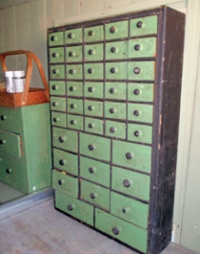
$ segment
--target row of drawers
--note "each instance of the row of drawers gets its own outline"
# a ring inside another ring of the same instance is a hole
[[[148,38],[140,38],[121,41],[115,42],[108,42],[104,45],[103,43],[96,44],[92,44],[81,46],[69,46],[65,48],[63,47],[49,48],[49,63],[59,63],[66,62],[70,63],[75,62],[100,61],[107,60],[126,59],[131,58],[148,58],[156,56],[156,37],[150,37]]]
[[[74,64],[60,64],[50,65],[50,77],[53,81],[53,79],[65,79],[80,80],[84,79],[89,80],[105,80],[103,79],[112,80],[129,80],[142,81],[140,80],[149,81],[153,81],[155,76],[155,61],[132,61],[128,62],[126,61],[124,62],[106,62],[105,65],[102,63],[96,63]]]
[[[94,42],[108,40],[112,40],[130,37],[134,37],[155,34],[157,34],[157,14],[152,16],[144,17],[127,20],[115,22],[111,22],[104,25],[100,25],[81,28],[76,28],[58,32],[50,33],[48,41],[50,46],[54,46],[68,44],[73,44],[85,42]]]

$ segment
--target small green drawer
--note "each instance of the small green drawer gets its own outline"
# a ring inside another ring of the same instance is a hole
[[[66,121],[67,123],[66,118],[66,113],[54,112],[52,112],[51,115],[51,119],[52,125],[62,127],[66,127]]]
[[[127,59],[127,55],[128,51],[127,41],[122,41],[118,42],[110,42],[106,43],[106,59],[108,60],[123,59]]]
[[[106,79],[111,80],[115,80],[117,79],[122,80],[126,80],[127,78],[127,62],[114,62],[112,63],[106,63],[106,71],[105,69],[106,75]]]
[[[78,116],[69,114],[67,116],[67,127],[71,129],[79,130],[83,130],[83,118],[82,116]]]
[[[126,92],[127,94],[126,87],[126,83],[114,82],[106,82],[105,85],[105,96],[107,99],[122,100],[126,100]]]
[[[128,37],[128,21],[126,20],[124,21],[122,21],[110,23],[106,24],[105,28],[106,30],[105,32],[106,40],[118,39],[121,38]]]
[[[74,99],[68,98],[67,103],[67,110],[69,113],[82,114],[83,114],[83,100],[79,99]]]
[[[153,61],[149,61],[143,62],[137,61],[139,62],[129,62],[128,65],[128,79],[131,80],[139,80],[137,81],[144,80],[153,81],[155,77],[155,62]]]
[[[152,57],[156,57],[156,38],[154,37],[149,37],[151,38],[147,38],[133,39],[129,40],[128,51],[128,57],[131,58],[141,58]]]
[[[80,28],[76,28],[78,29],[73,29],[65,31],[65,44],[69,44],[80,43],[82,42],[82,29]]]
[[[103,94],[104,90],[103,87],[103,83],[101,82],[85,82],[84,89],[84,96],[88,98],[98,98],[102,99],[104,95]]]
[[[94,211],[94,207],[81,201],[74,198],[68,195],[66,195],[66,193],[59,191],[56,190],[55,195],[55,207],[70,215],[90,225],[93,225]]]
[[[80,159],[80,176],[89,180],[90,181],[97,183],[104,186],[109,187],[110,185],[110,165],[105,163],[101,162],[81,156]]]
[[[83,83],[81,82],[72,82],[68,81],[67,84],[67,94],[68,96],[81,97],[83,96]]]
[[[52,131],[53,145],[53,146],[61,149],[70,151],[78,153],[78,134],[76,131],[68,130],[60,128],[53,127]]]
[[[103,80],[104,76],[103,71],[103,64],[101,63],[92,63],[88,64],[84,64],[84,71],[85,79],[91,80],[89,79],[98,80]]]
[[[78,197],[78,182],[77,178],[72,177],[67,175],[66,172],[60,172],[56,170],[53,170],[52,175],[53,188],[57,191],[57,190],[62,191],[63,191],[68,194],[74,197]]]
[[[60,111],[61,111],[65,112],[66,110],[66,98],[53,97],[53,95],[50,99],[51,105],[51,110]]]
[[[106,130],[106,136],[108,136],[118,138],[125,139],[126,137],[126,124],[121,122],[112,121],[108,121],[108,119],[105,123],[106,128],[105,132]]]
[[[106,118],[119,119],[125,120],[126,118],[126,103],[110,102],[105,102],[105,116]]]
[[[103,102],[90,100],[85,100],[84,103],[84,109],[85,115],[95,116],[102,117],[103,115]]]
[[[145,105],[133,103],[129,103],[128,106],[128,120],[131,121],[141,122],[152,123],[153,121],[153,105]]]
[[[128,140],[138,142],[149,144],[153,143],[152,142],[152,128],[153,127],[149,126],[134,124],[128,124]]]
[[[14,133],[21,133],[22,129],[21,123],[22,121],[23,111],[20,107],[18,108],[14,108],[4,107],[0,106],[0,129],[3,130],[10,131]],[[18,121],[15,120],[18,119]]]
[[[104,50],[103,48],[103,44],[101,43],[102,44],[97,44],[85,45],[84,50],[84,61],[98,61],[103,60],[104,55],[103,50]]]
[[[53,95],[65,95],[65,82],[63,81],[50,81],[50,94]]]
[[[63,32],[57,32],[53,33],[50,33],[49,36],[49,40],[48,38],[49,44],[49,46],[53,46],[62,45],[64,44],[64,36]]]
[[[60,63],[64,62],[64,49],[60,47],[58,48],[50,48],[49,53],[49,59],[50,63]]]
[[[89,27],[84,29],[84,41],[87,42],[92,42],[103,41],[104,39],[104,33],[103,26],[101,25],[99,26]]]
[[[67,62],[81,62],[82,60],[82,46],[74,46],[72,47],[66,47],[66,58]]]
[[[67,65],[66,69],[66,73],[67,79],[72,79],[76,80],[78,79],[82,79],[82,65],[80,64],[74,64],[72,65]]]
[[[144,17],[133,19],[130,22],[130,36],[140,36],[144,35],[157,34],[158,21],[158,17],[155,15],[152,16]]]
[[[113,160],[113,164],[119,165],[122,166],[141,171],[149,173],[151,172],[151,147],[137,144],[129,143],[121,141],[113,140],[113,152],[112,156]]]
[[[107,210],[109,210],[110,204],[110,191],[107,189],[98,185],[88,182],[84,180],[81,180],[81,199],[89,202],[93,204],[103,208]]]
[[[150,197],[150,177],[146,175],[127,170],[117,167],[112,167],[112,189],[118,192],[128,195],[128,196],[132,196],[142,200],[149,201]]]
[[[131,246],[140,251],[146,253],[147,249],[147,244],[148,234],[147,230],[138,227],[120,219],[103,211],[99,209],[96,209],[95,218],[96,218],[95,223],[95,227],[101,231],[111,236],[116,239],[120,240],[130,246]]]
[[[50,68],[50,78],[53,79],[64,79],[65,77],[65,70],[64,65],[51,65]]]
[[[66,172],[71,174],[76,175],[78,174],[78,159],[77,155],[72,154],[58,149],[53,149],[53,155],[54,167],[61,170],[66,171]]]
[[[146,229],[148,225],[148,216],[149,208],[147,204],[138,201],[134,199],[129,198],[123,195],[118,194],[114,192],[111,192],[111,214],[112,214],[124,220]]]
[[[103,134],[103,121],[99,119],[91,118],[87,118],[86,116],[85,121],[85,131],[88,132],[99,134]]]
[[[128,86],[128,100],[131,101],[149,102],[153,102],[154,98],[154,84],[149,84],[133,83],[129,83]]]
[[[110,151],[111,143],[110,139],[102,137],[98,137],[93,135],[82,133],[80,133],[80,154],[85,155],[90,157],[99,159],[103,161],[110,161]]]

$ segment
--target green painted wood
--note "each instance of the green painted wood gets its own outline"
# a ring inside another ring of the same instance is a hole
[[[105,71],[106,79],[109,80],[123,80],[127,79],[127,62],[114,62],[112,63],[106,62],[105,65],[106,70]]]
[[[67,102],[67,111],[70,113],[83,114],[83,100],[81,99],[74,99],[70,98],[70,100],[68,97]]]
[[[142,252],[146,253],[147,249],[147,231],[122,220],[107,213],[99,209],[96,209],[95,212],[96,218],[95,223],[95,227],[113,237],[116,239],[120,240]]]
[[[105,98],[109,99],[118,100],[126,100],[126,84],[124,81],[123,83],[119,82],[113,83],[115,82],[106,82],[105,85]]]
[[[123,194],[127,194],[127,195],[148,201],[150,197],[150,178],[149,176],[138,173],[128,170],[118,167],[112,167],[112,189]],[[130,186],[127,185],[128,181],[130,184]]]
[[[65,44],[81,43],[82,41],[82,29],[80,28],[76,28],[78,29],[72,29],[64,32],[64,36]]]
[[[18,134],[17,134],[10,132],[0,130],[0,153],[5,153],[17,158],[23,157],[23,152],[24,154],[23,148],[21,147],[22,139],[21,141],[22,137]]]
[[[138,142],[150,144],[152,143],[152,135],[153,137],[152,127],[150,126],[135,124],[128,124],[128,140]]]
[[[101,43],[99,44],[95,44],[85,45],[84,48],[84,61],[102,61],[104,57],[103,50],[103,44]]]
[[[87,132],[89,132],[99,134],[103,134],[103,120],[92,118],[85,117],[85,126],[84,130]]]
[[[153,81],[155,77],[155,62],[153,61],[148,61],[144,62],[140,61],[142,62],[129,62],[128,65],[128,79],[131,80],[139,80],[137,81],[144,80]]]
[[[129,103],[128,106],[128,120],[131,121],[141,122],[152,123],[153,121],[153,106],[151,105],[143,105],[135,103]]]
[[[64,61],[64,49],[61,47],[57,48],[50,48],[49,50],[49,54],[50,60],[49,58],[50,63],[63,63]]]
[[[53,79],[64,79],[65,77],[65,70],[64,65],[52,65],[54,66],[50,66],[50,78]]]
[[[83,118],[82,116],[78,116],[69,114],[67,116],[67,127],[71,129],[79,130],[83,130]]]
[[[85,79],[102,80],[103,80],[103,75],[104,77],[103,70],[103,64],[101,63],[89,63],[91,64],[87,63],[89,64],[84,64],[84,71]]]
[[[83,178],[85,178],[92,182],[100,184],[104,186],[109,187],[110,185],[110,165],[99,161],[88,158],[81,156],[80,159],[80,176]]]
[[[65,95],[65,82],[63,81],[49,81],[50,90],[50,94],[53,95]]]
[[[84,103],[84,109],[85,115],[96,116],[102,117],[103,115],[103,102],[91,100],[85,100]]]
[[[52,125],[62,127],[66,127],[67,120],[66,119],[66,113],[56,112],[51,112],[51,121]]]
[[[126,123],[119,122],[106,120],[105,123],[106,128],[105,132],[106,136],[114,137],[119,138],[125,139],[126,137]]]
[[[70,47],[71,46],[67,47],[66,48],[66,60],[68,63],[73,62],[81,62],[82,60],[82,46],[76,46]]]
[[[103,98],[104,94],[104,90],[103,83],[101,82],[85,82],[84,87],[84,96],[88,98],[101,98],[99,99]]]
[[[124,21],[122,21],[110,23],[106,24],[105,29],[105,34],[106,40],[117,39],[125,37],[129,36],[128,35],[128,21],[126,20]]]
[[[83,95],[83,83],[81,82],[72,82],[68,81],[67,84],[67,95],[69,96],[82,97]]]
[[[98,26],[90,27],[84,29],[84,41],[86,42],[90,42],[103,41],[104,37],[104,30],[102,25]]]
[[[154,98],[154,84],[149,84],[133,83],[129,83],[128,86],[128,100],[131,101],[151,102],[153,102]]]
[[[57,32],[49,34],[48,38],[49,46],[53,46],[62,45],[64,44],[64,36],[63,32]]]
[[[127,59],[128,55],[128,41],[122,41],[118,42],[107,42],[106,45],[105,53],[106,57],[106,60],[124,59]]]
[[[107,100],[104,105],[105,112],[105,116],[106,118],[119,119],[125,120],[126,118],[126,103],[111,102],[107,102]]]
[[[156,38],[154,37],[149,37],[151,38],[147,38],[133,39],[129,40],[128,49],[128,57],[131,58],[140,58],[145,57],[143,58],[151,57],[155,57],[156,55]]]
[[[61,111],[65,112],[66,110],[66,98],[62,98],[51,96],[50,100],[51,110],[60,111]]]
[[[74,64],[72,65],[67,65],[66,68],[66,75],[67,79],[73,79],[77,80],[78,79],[82,79],[82,65],[80,64]]]

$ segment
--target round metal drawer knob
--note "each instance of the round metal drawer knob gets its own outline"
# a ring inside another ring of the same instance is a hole
[[[66,138],[65,138],[61,136],[58,138],[58,140],[60,143],[64,143],[64,142]]]
[[[134,48],[135,51],[139,51],[140,49],[140,45],[138,44],[137,43],[134,47]]]
[[[120,233],[120,229],[118,227],[114,227],[113,226],[112,231],[114,235],[119,235]]]
[[[68,54],[69,57],[73,57],[74,55],[74,54],[71,50]]]
[[[95,199],[97,195],[96,193],[90,193],[90,197],[91,199]]]
[[[140,136],[140,132],[139,131],[135,131],[134,134],[135,137],[139,137]]]
[[[52,90],[57,90],[58,87],[56,85],[52,85]]]
[[[75,70],[74,69],[70,69],[69,72],[71,75],[75,74]]]
[[[95,108],[91,105],[89,105],[88,108],[89,111],[91,111]]]
[[[93,92],[94,91],[93,87],[89,87],[88,90],[89,92]]]
[[[112,94],[115,93],[115,89],[114,88],[110,88],[109,92]]]
[[[6,171],[7,174],[9,174],[13,171],[12,170],[11,168],[7,168]]]
[[[54,58],[59,57],[59,54],[54,52],[53,54],[52,52],[52,57]]]
[[[94,53],[94,52],[91,48],[89,51],[88,49],[88,54],[91,55],[95,54]]]
[[[116,110],[114,108],[110,108],[109,111],[111,114],[115,113]]]
[[[71,204],[67,206],[67,210],[69,211],[73,211],[74,210],[74,206],[75,205]]]
[[[63,179],[59,179],[58,182],[58,183],[60,186],[63,185],[64,181]]]
[[[133,71],[136,75],[140,74],[141,70],[139,67],[135,67]]]
[[[90,123],[89,122],[88,126],[91,130],[94,126],[94,124]]]
[[[69,89],[72,93],[75,89],[73,86],[70,86]]]
[[[64,166],[65,164],[65,160],[61,159],[59,161],[59,165]]]
[[[134,92],[133,90],[134,95],[139,95],[140,94],[140,90],[138,89],[134,89]]]
[[[127,214],[128,212],[128,207],[127,209],[126,207],[122,209],[122,213]]]
[[[52,102],[52,106],[55,107],[59,106],[58,105],[58,102]]]
[[[56,117],[54,118],[53,119],[54,122],[59,122],[60,120],[60,118],[58,117]]]
[[[73,38],[73,34],[71,33],[69,33],[68,36],[69,39],[72,39]]]
[[[111,133],[113,133],[117,130],[113,127],[112,127],[109,129]]]
[[[116,27],[112,26],[110,29],[110,33],[115,33],[116,31]]]
[[[59,70],[57,69],[53,69],[52,72],[54,74],[58,74],[59,72]]]
[[[1,115],[0,118],[3,122],[4,121],[7,119],[7,116],[5,115]]]
[[[111,47],[110,51],[112,52],[110,53],[115,53],[117,51],[116,47]]]
[[[139,28],[142,28],[143,24],[143,22],[142,21],[138,21],[136,25],[138,29]]]
[[[0,141],[0,145],[4,145],[6,142],[7,141],[3,139],[1,140]]]
[[[93,31],[91,30],[89,30],[88,33],[89,36],[92,36],[93,35]]]
[[[112,67],[110,70],[111,73],[113,74],[117,72],[116,68]]]
[[[127,179],[126,178],[123,182],[124,187],[129,188],[131,186],[131,182]]]
[[[95,149],[94,145],[90,144],[89,143],[88,148],[91,152],[92,151]]]
[[[138,110],[134,110],[133,113],[134,116],[139,116],[139,114],[140,114]]]
[[[51,35],[50,40],[54,42],[55,40],[56,42],[57,38],[56,36],[52,36]]]
[[[129,160],[133,158],[133,154],[129,152],[128,151],[125,155],[125,157]]]
[[[88,72],[90,74],[94,73],[94,71],[91,67],[90,69],[89,67]]]
[[[75,120],[71,120],[70,123],[71,125],[75,125],[76,123],[76,121]]]
[[[74,104],[70,104],[70,108],[73,109],[77,108],[76,107],[76,105]]]
[[[93,174],[95,171],[96,170],[92,167],[91,167],[88,169],[89,173]]]

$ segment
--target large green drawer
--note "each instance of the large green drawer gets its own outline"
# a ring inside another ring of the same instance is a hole
[[[153,121],[153,105],[146,105],[133,103],[129,103],[128,106],[128,120],[130,121],[143,122],[148,123],[152,123]]]
[[[93,225],[94,211],[94,207],[82,201],[76,199],[68,195],[64,192],[58,191],[56,189],[55,196],[55,207],[70,215],[90,225]]]
[[[78,133],[75,131],[63,129],[61,128],[53,127],[52,132],[53,142],[53,146],[61,149],[70,151],[74,152],[78,152]]]
[[[143,145],[136,144],[124,142],[122,141],[113,140],[113,152],[112,156],[113,160],[113,164],[119,165],[122,166],[141,171],[149,173],[151,172],[151,147]]]
[[[92,135],[81,133],[80,134],[80,154],[85,155],[90,157],[99,159],[103,161],[110,161],[110,139],[102,137],[99,137]]]
[[[126,84],[124,81],[123,83],[119,82],[106,82],[105,85],[105,97],[106,99],[119,100],[126,100],[126,92],[127,94],[126,88]]]
[[[49,46],[53,46],[62,45],[64,44],[64,36],[63,32],[56,32],[54,33],[50,33],[49,36],[48,41],[49,39]]]
[[[65,112],[66,110],[66,98],[62,98],[53,96],[51,96],[50,100],[51,110],[60,111]]]
[[[81,82],[72,82],[68,81],[67,84],[67,94],[68,96],[81,97],[83,96],[83,83]]]
[[[106,63],[105,66],[106,64],[106,68],[105,72],[106,74],[106,79],[111,80],[118,80],[116,79],[122,80],[126,80],[127,78],[127,64],[129,63],[125,62],[113,62],[111,63]]]
[[[95,44],[85,45],[84,48],[84,61],[102,61],[104,57],[104,52],[103,54],[104,50],[102,42],[101,44]]]
[[[147,249],[147,239],[148,235],[147,230],[142,229],[118,218],[103,211],[99,209],[95,209],[95,227],[100,230],[109,235],[133,247],[138,250],[146,253]]]
[[[128,100],[131,101],[149,102],[153,102],[154,98],[154,84],[149,84],[133,83],[129,83],[128,86]]]
[[[84,103],[84,109],[85,115],[95,116],[102,117],[103,115],[103,102],[99,101],[89,100],[85,100]]]
[[[91,118],[86,117],[85,120],[85,126],[84,130],[87,132],[89,132],[99,134],[103,134],[103,120],[99,119]]]
[[[82,79],[82,65],[80,64],[70,64],[72,65],[67,65],[66,69],[66,73],[67,79],[77,80]]]
[[[103,69],[103,64],[101,63],[87,63],[89,64],[84,64],[84,71],[85,79],[92,80],[103,80],[104,76]]]
[[[65,82],[63,81],[51,81],[49,82],[50,86],[50,94],[53,95],[65,95]]]
[[[84,96],[88,98],[98,98],[102,99],[104,95],[104,90],[103,83],[101,82],[85,82],[84,87]]]
[[[64,62],[64,49],[61,47],[57,48],[50,48],[49,53],[49,59],[50,63],[60,63]]]
[[[148,204],[143,203],[134,199],[118,194],[114,192],[111,192],[111,214],[112,214],[124,220],[146,229],[148,225],[148,216],[149,208]]]
[[[77,29],[73,29],[65,31],[64,36],[65,40],[65,44],[69,44],[80,43],[82,42],[82,29],[80,28],[75,28]]]
[[[65,69],[63,64],[58,65],[58,64],[56,65],[51,65],[50,68],[50,78],[53,79],[64,79],[65,77]]]
[[[81,199],[89,202],[93,204],[103,208],[107,210],[109,210],[110,206],[110,191],[107,189],[98,185],[88,182],[84,180],[81,180]]]
[[[62,127],[66,127],[67,122],[66,117],[66,113],[62,112],[64,113],[58,112],[51,112],[51,119],[52,125]]]
[[[125,120],[126,118],[126,103],[110,102],[105,102],[105,116],[106,118],[119,119]]]
[[[67,117],[67,127],[71,129],[79,130],[83,130],[83,117],[81,116],[74,115],[68,114]]]
[[[153,61],[147,61],[139,62],[141,61],[135,62],[129,62],[128,65],[128,79],[131,80],[136,80],[140,81],[142,80],[153,81],[155,77],[155,62]]]
[[[156,57],[156,39],[155,37],[151,37],[149,38],[141,38],[133,39],[129,40],[128,51],[128,57],[131,58],[141,58]]]
[[[83,114],[83,100],[81,99],[76,99],[68,98],[67,103],[67,110],[69,113],[82,114]]]
[[[152,143],[152,134],[153,136],[152,127],[150,126],[135,124],[130,124],[132,123],[128,124],[128,140],[138,142],[150,144]]]
[[[54,167],[61,170],[65,171],[74,175],[77,175],[78,173],[78,159],[77,155],[72,154],[58,149],[53,149],[53,155]]]
[[[120,38],[127,37],[128,35],[128,21],[126,20],[124,21],[122,21],[114,22],[106,24],[105,28],[105,32],[106,40],[118,39]]]
[[[129,43],[126,41],[121,41],[119,42],[107,42],[106,45],[106,53],[105,51],[106,56],[106,60],[124,59],[127,59],[128,48],[127,44]]]
[[[74,46],[72,47],[66,47],[66,60],[68,63],[71,62],[82,62],[83,58],[82,60],[82,46]]]
[[[116,191],[130,196],[135,197],[142,200],[149,201],[150,197],[150,177],[146,175],[138,173],[118,167],[112,167],[112,189]]]
[[[61,190],[70,195],[77,198],[78,196],[78,179],[67,175],[65,172],[60,172],[56,170],[53,170],[52,173],[53,188],[57,191],[58,190],[62,191]]]
[[[107,136],[118,138],[125,139],[126,135],[126,123],[113,121],[106,120],[105,123],[106,131],[105,129],[106,135]]]
[[[92,42],[103,41],[104,39],[104,30],[102,25],[98,26],[88,27],[84,29],[84,41],[87,42]]]
[[[88,158],[81,156],[80,159],[80,176],[83,178],[88,179],[88,180],[102,185],[108,187],[110,186],[110,165],[105,163]]]

